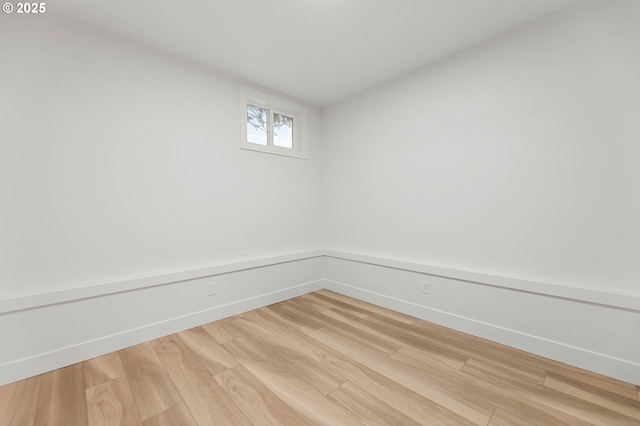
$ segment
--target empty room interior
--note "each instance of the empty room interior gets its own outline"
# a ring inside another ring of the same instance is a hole
[[[640,0],[184,0],[179,2],[62,0],[37,4],[7,1],[0,22],[0,425],[183,425],[242,424],[467,425],[640,424]]]

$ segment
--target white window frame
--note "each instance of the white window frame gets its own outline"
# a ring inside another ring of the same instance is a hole
[[[260,91],[249,87],[240,86],[240,95],[241,133],[241,141],[240,148],[242,149],[302,159],[308,159],[308,133],[307,129],[308,117],[308,111],[306,107],[278,97]],[[269,126],[268,137],[268,142],[267,146],[248,142],[247,137],[247,106],[248,104],[267,109],[268,113],[269,123],[271,123],[273,114],[276,113],[293,118],[293,148],[286,148],[273,145],[273,129],[271,125]]]

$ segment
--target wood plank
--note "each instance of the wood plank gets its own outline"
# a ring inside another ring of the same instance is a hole
[[[577,424],[582,423],[579,419],[562,410],[554,410],[547,406],[533,400],[515,396],[513,392],[506,391],[503,387],[469,376],[463,372],[443,365],[436,365],[425,358],[417,357],[406,357],[402,349],[390,358],[404,364],[405,368],[413,370],[418,370],[425,374],[425,379],[458,390],[465,389],[465,395],[474,395],[479,399],[490,405],[511,410],[514,414],[521,413],[527,418],[536,418],[539,423],[544,424],[548,423],[557,424],[563,423],[570,424]],[[543,391],[544,387],[537,383],[534,393]],[[414,373],[417,377],[419,373]]]
[[[364,310],[370,313],[375,313],[406,324],[411,324],[417,319],[408,315],[385,308],[347,296],[326,289],[322,289],[312,294],[323,295],[336,300],[341,301]]]
[[[321,345],[316,341],[292,326],[283,321],[265,309],[258,309],[245,314],[245,319],[259,325],[263,325],[269,329],[273,334],[279,336],[289,344],[293,349],[305,354],[308,354],[320,349]]]
[[[281,400],[297,413],[306,423],[313,424],[353,425],[362,425],[357,419],[332,403],[326,396],[316,390],[304,381],[285,368],[276,363],[269,357],[263,353],[260,347],[250,340],[241,337],[224,344],[241,362],[251,373],[263,383]]]
[[[361,388],[349,382],[346,382],[339,387],[331,392],[329,396],[345,409],[366,425],[378,425],[382,426],[391,425],[420,425],[402,413],[396,410],[381,400],[373,396]]]
[[[467,374],[466,372],[435,365],[428,360],[417,357],[410,357],[404,358],[400,352],[392,357],[422,371],[434,380],[449,384],[456,389],[464,389],[469,395],[476,395],[482,400],[499,408],[508,410],[515,414],[527,419],[534,419],[537,424],[581,424],[580,420],[561,411],[554,410],[544,405],[528,399],[516,394],[512,387],[497,385],[491,381],[486,381]],[[544,389],[541,384],[534,383],[529,386],[540,390]]]
[[[577,381],[594,386],[626,398],[633,399],[633,385],[629,383],[624,382],[573,366],[532,354],[527,354],[531,357],[526,361],[530,367],[546,369],[547,372],[556,374]]]
[[[313,359],[288,347],[285,341],[257,325],[244,319],[233,321],[233,326],[237,327],[239,332],[251,340],[274,362],[287,369],[309,384],[321,393],[326,394],[344,383],[345,379],[334,373]]]
[[[419,370],[385,357],[379,353],[363,347],[350,339],[324,329],[320,329],[312,334],[313,337],[335,350],[350,358],[356,359],[361,363],[394,381],[410,389],[474,423],[486,425],[494,411],[495,407],[473,396],[434,380]]]
[[[187,407],[198,424],[207,425],[212,424],[219,425],[251,425],[249,421],[215,381],[208,371],[199,361],[177,334],[175,334],[152,341],[152,345],[166,370],[182,396]]]
[[[518,362],[524,366],[528,363],[537,361],[539,358],[532,354],[494,342],[467,334],[432,323],[421,320],[416,320],[413,325],[407,326],[407,330],[427,337],[433,344],[445,346],[467,357],[476,359],[480,357],[492,360],[499,359],[511,362]],[[373,316],[368,319],[374,323],[379,322],[385,324],[400,325],[380,316]]]
[[[246,369],[243,365],[240,364],[214,377],[218,383],[246,416],[255,425],[307,425],[295,412],[288,407],[278,398],[262,383]]]
[[[405,363],[412,359],[420,360],[422,362],[428,362],[436,365],[441,364],[444,366],[458,370],[462,368],[468,361],[465,357],[449,352],[438,353],[434,351],[427,351],[410,346],[407,346],[400,349],[395,353],[392,356],[397,359],[402,359]]]
[[[638,421],[622,414],[615,412],[552,389],[543,390],[534,389],[530,391],[514,391],[515,394],[538,403],[556,411],[561,412],[590,424],[603,426],[618,425],[637,425]]]
[[[41,384],[42,380],[42,376],[36,376],[24,380],[0,387],[0,425],[19,425],[30,426],[35,423]]]
[[[629,399],[633,399],[634,387],[632,384],[608,377],[589,371],[548,359],[541,358],[530,363],[533,365],[540,364],[549,372],[577,381],[588,384]]]
[[[317,298],[313,297],[313,293],[309,293],[304,295],[289,299],[290,301],[295,303],[306,309],[311,309],[320,312],[330,309],[334,308],[333,304]]]
[[[406,346],[406,343],[392,336],[384,334],[372,327],[368,327],[366,322],[364,322],[362,318],[355,316],[336,308],[332,308],[321,312],[321,314],[328,317],[341,322],[354,328],[368,333],[394,344],[398,347]]]
[[[143,426],[198,426],[184,403],[180,403],[154,416],[147,419],[143,422]]]
[[[40,387],[35,424],[60,425],[82,425],[88,422],[85,392],[85,386],[83,366],[79,363],[42,375],[42,382]]]
[[[399,327],[390,328],[387,326],[374,326],[365,319],[351,317],[347,317],[342,313],[331,310],[323,312],[324,315],[334,318],[361,330],[391,342],[401,348],[393,354],[401,354],[419,359],[427,359],[431,362],[440,363],[459,370],[469,359],[454,350],[436,345],[420,334],[409,335],[407,331]],[[543,371],[539,382],[542,382],[544,375]]]
[[[120,355],[140,416],[143,421],[181,402],[182,398],[158,358],[151,345],[147,342],[120,351]]]
[[[290,305],[285,302],[282,302],[275,305],[271,305],[266,309],[294,326],[304,333],[308,334],[322,327],[323,323],[309,316],[299,314],[301,313],[294,308],[298,307],[294,304]]]
[[[373,395],[419,423],[427,425],[455,425],[462,426],[476,424],[451,411],[383,375],[372,369],[361,364],[357,361],[329,348],[325,347],[311,355],[326,366]]]
[[[311,318],[317,323],[322,325],[324,329],[330,330],[335,333],[358,342],[359,344],[372,350],[387,355],[395,353],[400,347],[389,339],[380,337],[361,329],[353,327],[341,321],[313,311],[304,311],[298,310],[294,305],[286,308],[296,313],[297,317],[302,319]]]
[[[490,421],[488,426],[537,426],[536,424],[524,419],[498,407],[495,412]]]
[[[223,344],[240,336],[228,327],[228,323],[229,319],[221,320],[205,324],[201,326],[204,330],[208,333],[220,344]]]
[[[142,425],[140,417],[131,391],[127,380],[125,376],[120,377],[96,386],[91,387],[86,390],[86,400],[88,415],[88,423],[90,426],[131,425]]]
[[[366,319],[374,326],[384,327],[391,326],[390,333],[398,327],[405,328],[407,333],[411,333],[411,339],[415,339],[419,342],[424,341],[425,345],[438,348],[444,354],[457,354],[461,357],[472,359],[476,362],[485,362],[491,365],[495,365],[497,359],[502,368],[511,370],[527,377],[531,380],[541,384],[544,378],[546,364],[540,362],[537,356],[493,342],[472,336],[434,324],[419,320],[412,325],[408,326],[379,316],[372,316]]]
[[[237,365],[238,361],[225,349],[208,333],[201,327],[197,327],[178,333],[178,334],[186,345],[188,346],[202,364],[208,369],[212,376],[223,372]]]
[[[398,350],[407,355],[411,355],[420,358],[427,358],[434,362],[442,363],[456,369],[461,368],[469,359],[453,350],[443,349],[438,345],[434,345],[432,341],[428,340],[425,336],[420,333],[411,333],[400,326],[379,325],[373,326],[367,319],[347,318],[342,314],[325,311],[324,315],[331,316],[366,332],[387,340],[395,344],[401,348]]]
[[[607,391],[581,382],[566,378],[553,373],[549,373],[544,381],[544,386],[580,399],[616,412],[637,420],[640,425],[640,402],[622,397]]]
[[[331,298],[319,293],[311,293],[306,295],[308,299],[317,301],[319,303],[324,303],[330,309],[340,309],[348,313],[357,317],[364,318],[370,315],[372,313],[367,310],[350,303],[335,298]]]
[[[513,386],[514,381],[506,380],[501,382],[499,376],[492,377],[490,381],[468,380],[464,383],[456,381],[455,375],[450,378],[455,387],[464,386],[471,393],[483,395],[483,398],[489,398],[500,407],[529,420],[535,419],[535,423],[554,423],[563,422],[569,424],[587,423],[592,424],[609,424],[613,421],[622,424],[628,424],[631,419],[622,415],[585,402],[570,395],[546,388],[537,384],[524,381],[519,382],[517,387]],[[495,387],[493,382],[502,383],[501,387]],[[423,364],[422,369],[431,368],[427,365]],[[502,389],[508,389],[507,393]]]
[[[479,394],[496,402],[497,406],[523,418],[542,424],[563,422],[569,424],[578,424],[583,423],[607,425],[612,424],[630,424],[630,418],[623,415],[583,401],[571,395],[556,391],[539,384],[522,381],[518,383],[517,387],[511,385],[511,381],[506,380],[503,386],[498,386],[491,382],[473,377],[475,378],[466,380],[464,385],[468,392]],[[451,381],[457,387],[462,385],[455,377],[451,377]],[[421,368],[430,368],[424,364]],[[464,370],[460,373],[465,374]]]
[[[454,347],[456,351],[471,358],[492,361],[499,359],[501,363],[509,364],[516,368],[525,369],[530,368],[543,370],[555,373],[565,377],[591,384],[628,398],[633,398],[634,392],[634,386],[628,383],[539,356],[484,339],[473,336],[435,324],[418,319],[413,325],[412,329],[420,329],[424,331],[433,339],[443,345]]]
[[[126,374],[122,362],[121,358],[118,352],[114,352],[88,360],[82,363],[84,369],[85,383],[87,388],[93,387],[125,375]]]
[[[471,359],[463,366],[462,371],[498,385],[515,389],[520,389],[527,388],[531,385],[542,385],[545,379],[546,371],[539,369],[531,369],[525,370],[512,367],[512,366],[503,364],[498,361],[492,362],[485,359]]]
[[[368,330],[376,330],[380,333],[401,342],[403,346],[408,346],[420,351],[421,354],[428,357],[433,360],[458,369],[462,367],[468,360],[471,354],[469,352],[463,353],[456,347],[445,344],[441,341],[434,339],[428,334],[423,331],[402,323],[375,314],[361,321],[362,327]],[[407,354],[416,352],[408,349],[404,351]]]
[[[556,410],[533,399],[524,397],[518,390],[536,393],[545,391],[544,385],[538,383],[522,382],[519,388],[509,388],[509,381],[497,384],[474,376],[462,371],[445,366],[433,364],[427,359],[422,359],[418,357],[406,357],[400,350],[392,358],[412,368],[420,370],[433,380],[451,386],[455,389],[464,389],[466,394],[474,395],[488,403],[539,424],[583,424],[583,421],[560,410]]]

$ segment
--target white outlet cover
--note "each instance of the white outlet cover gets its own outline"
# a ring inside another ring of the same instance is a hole
[[[208,294],[211,296],[216,294],[215,282],[213,282],[208,284]]]

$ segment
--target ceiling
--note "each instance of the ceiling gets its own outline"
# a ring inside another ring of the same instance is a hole
[[[116,0],[100,1],[78,0],[57,0],[55,8],[64,14],[114,32],[311,104],[325,106],[419,68],[566,7],[580,0],[186,0],[168,1],[146,0]]]

